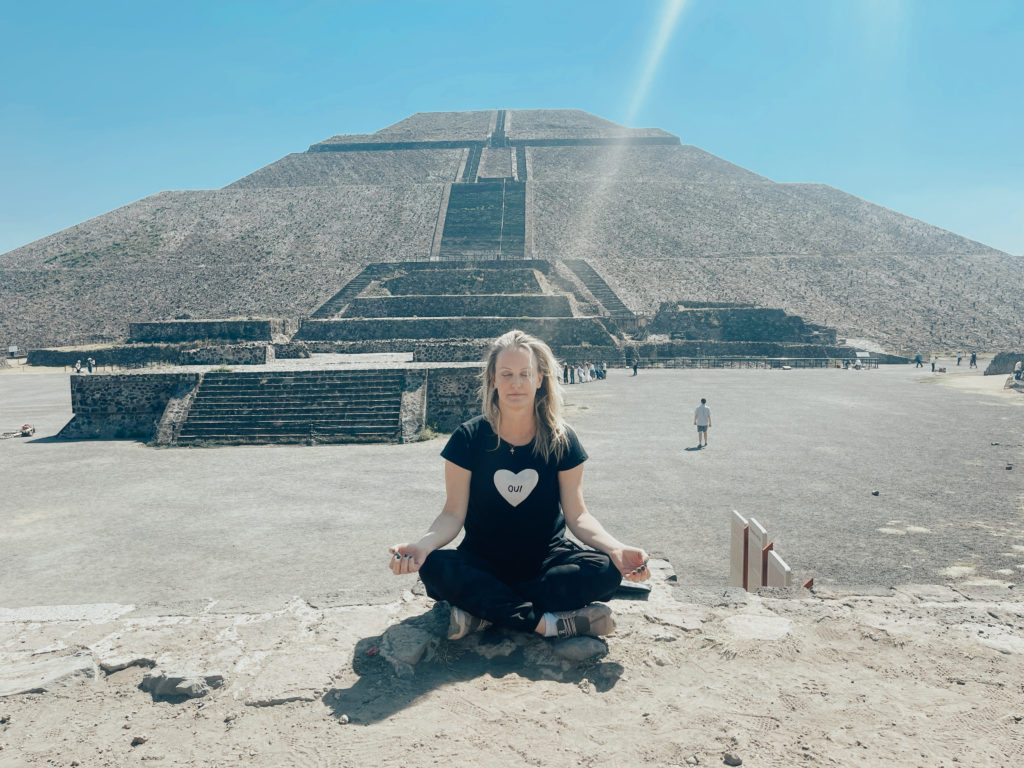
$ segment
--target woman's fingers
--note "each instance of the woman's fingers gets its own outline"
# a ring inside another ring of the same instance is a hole
[[[411,573],[418,571],[418,566],[412,553],[408,551],[410,547],[406,544],[389,547],[390,558],[389,563],[389,567],[395,575],[399,575]]]

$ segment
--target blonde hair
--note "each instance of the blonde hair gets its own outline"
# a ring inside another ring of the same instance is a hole
[[[534,411],[536,430],[532,443],[532,452],[547,462],[553,457],[557,460],[561,459],[569,443],[567,426],[564,421],[562,392],[558,382],[559,366],[551,350],[545,342],[520,330],[512,330],[497,338],[491,345],[485,358],[485,368],[481,375],[482,412],[495,434],[499,434],[501,416],[496,385],[496,362],[499,354],[507,350],[520,349],[528,351],[532,357],[541,382],[535,394]]]

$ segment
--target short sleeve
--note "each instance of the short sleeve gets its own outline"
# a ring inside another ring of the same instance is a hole
[[[564,471],[572,469],[578,466],[588,459],[588,455],[582,446],[573,428],[567,427],[568,444],[557,466],[558,471]]]
[[[470,437],[466,424],[462,424],[450,437],[446,445],[441,452],[441,456],[460,467],[472,471],[470,443]]]

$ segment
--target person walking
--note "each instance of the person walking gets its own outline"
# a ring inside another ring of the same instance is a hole
[[[583,464],[588,457],[573,429],[565,423],[554,355],[543,341],[515,329],[498,338],[489,348],[482,377],[482,414],[460,425],[444,447],[446,499],[442,511],[421,539],[389,547],[389,569],[396,575],[419,573],[429,597],[451,605],[447,638],[454,640],[490,625],[557,638],[609,635],[616,625],[606,604],[624,579],[638,583],[650,577],[647,552],[614,539],[587,509],[582,490]],[[464,530],[466,534],[456,549],[442,549]],[[583,546],[565,537],[567,527]]]
[[[977,368],[977,356],[975,352],[972,352],[970,356],[969,364],[969,368]]]
[[[693,423],[697,426],[698,440],[698,448],[707,446],[708,430],[711,425],[711,413],[710,409],[706,404],[706,398],[701,398],[700,404],[695,410]]]

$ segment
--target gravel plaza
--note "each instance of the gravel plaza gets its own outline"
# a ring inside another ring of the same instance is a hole
[[[671,562],[681,585],[715,588],[727,582],[730,511],[759,519],[794,572],[794,581],[847,587],[917,583],[1018,584],[1024,571],[1024,398],[1001,389],[1004,378],[965,369],[940,374],[907,366],[884,366],[878,370],[643,370],[612,370],[606,381],[566,387],[569,416],[590,456],[584,476],[587,505],[612,532]],[[387,545],[419,534],[443,505],[442,437],[407,445],[249,446],[158,450],[133,441],[61,441],[53,438],[71,416],[67,373],[7,370],[0,377],[0,421],[4,432],[32,422],[36,436],[0,441],[4,502],[0,514],[0,608],[111,603],[135,606],[138,613],[194,612],[216,603],[218,611],[255,611],[298,595],[319,607],[379,603],[397,599],[410,585],[385,571]],[[708,449],[697,451],[692,409],[705,396],[714,413]]]

